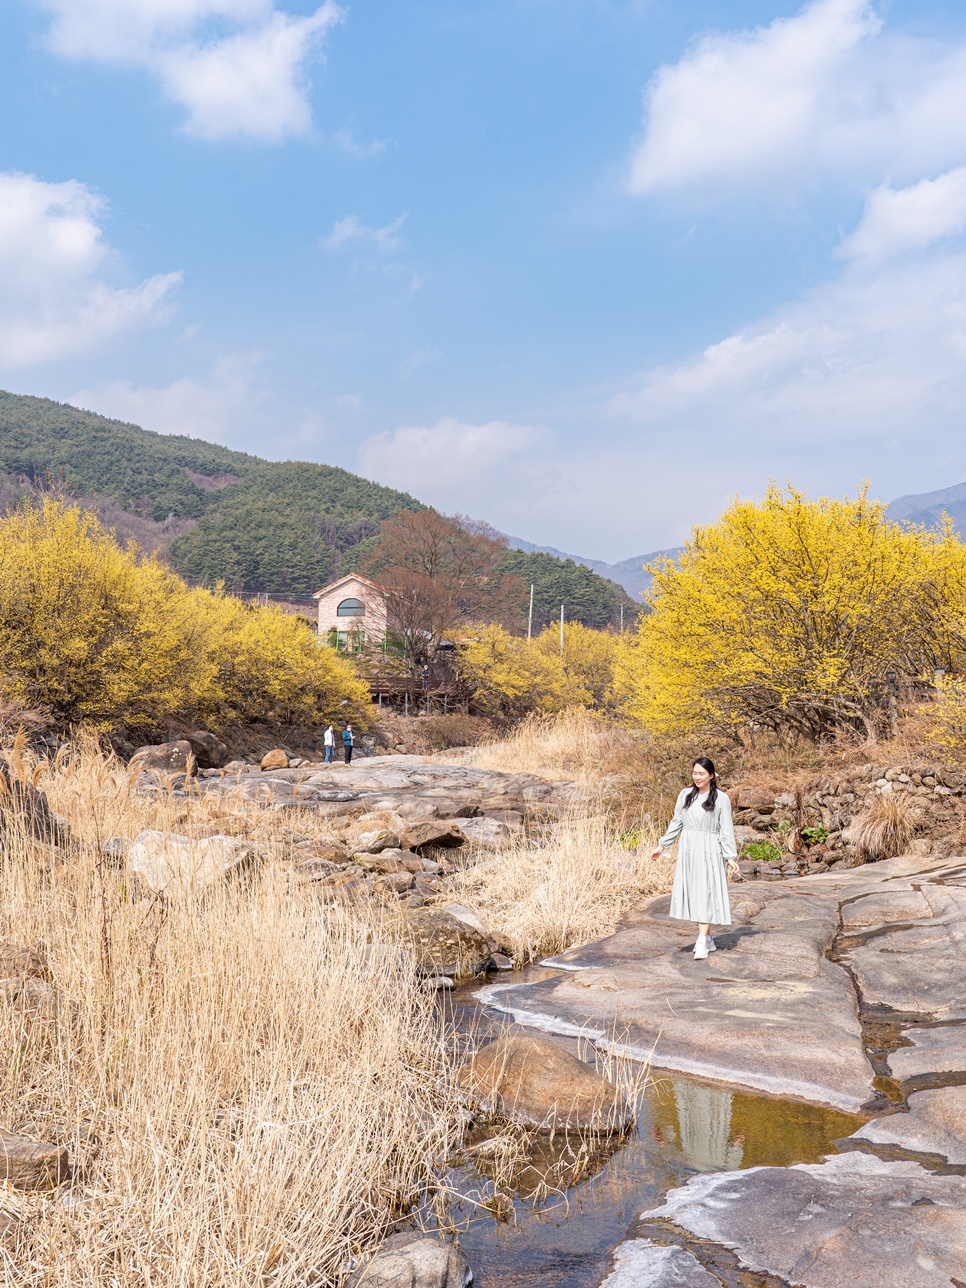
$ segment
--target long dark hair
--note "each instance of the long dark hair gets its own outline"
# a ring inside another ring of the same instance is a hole
[[[715,767],[712,761],[706,757],[698,757],[692,763],[692,768],[696,765],[700,766],[711,775],[711,781],[709,787],[708,798],[703,804],[703,808],[709,812],[713,812],[715,808],[718,792]],[[693,785],[684,802],[685,810],[691,806],[699,794],[698,787]]]

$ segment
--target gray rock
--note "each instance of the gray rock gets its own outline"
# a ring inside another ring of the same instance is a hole
[[[184,739],[190,746],[200,769],[220,769],[228,764],[230,757],[228,747],[215,734],[202,730],[195,730],[185,734]]]
[[[924,1074],[954,1072],[966,1073],[966,1026],[955,1024],[940,1024],[930,1027],[914,1026],[903,1031],[903,1036],[914,1045],[901,1047],[889,1055],[889,1068],[894,1077],[901,1080]]]
[[[128,851],[133,843],[130,837],[123,836],[112,836],[100,844],[100,851],[111,866],[119,866],[123,863]]]
[[[449,902],[442,905],[442,910],[459,921],[475,930],[480,936],[486,939],[490,937],[488,930],[472,910],[456,902]]]
[[[909,1098],[909,1110],[875,1119],[865,1124],[852,1138],[879,1144],[894,1145],[915,1152],[940,1155],[952,1164],[966,1164],[966,1086],[952,1086],[913,1094]]]
[[[670,1191],[664,1205],[643,1214],[644,1218],[665,1218],[699,1237],[732,1247],[743,1264],[754,1271],[773,1274],[800,1288],[939,1288],[961,1278],[966,1261],[966,1186],[960,1176],[934,1174],[912,1162],[887,1162],[855,1150],[822,1163],[781,1168],[767,1167],[696,1176],[686,1186]]]
[[[460,819],[460,826],[465,838],[478,848],[485,849],[501,849],[510,839],[519,834],[521,828],[512,826],[504,821],[489,817]]]
[[[453,848],[463,845],[467,838],[462,826],[451,820],[423,819],[408,822],[403,839],[404,843],[409,849],[416,851],[430,847]]]
[[[0,834],[20,834],[51,845],[62,846],[70,843],[70,833],[63,820],[51,810],[46,794],[18,776],[5,759],[0,758]]]
[[[602,1282],[599,1288],[720,1288],[721,1281],[703,1268],[694,1256],[680,1247],[655,1245],[650,1239],[633,1239],[620,1244],[614,1251],[615,1269]]]
[[[553,1032],[582,1033],[600,1046],[640,1059],[651,1058],[655,1066],[828,1104],[854,1112],[872,1095],[873,1070],[864,1050],[854,988],[847,973],[824,956],[838,929],[838,900],[833,897],[804,897],[788,883],[750,882],[735,888],[732,909],[736,928],[716,932],[717,951],[705,962],[696,962],[689,950],[694,941],[695,927],[668,919],[669,896],[664,896],[627,915],[615,935],[545,962],[564,969],[564,974],[530,984],[490,984],[477,995],[522,1022]]]
[[[147,772],[154,774],[176,775],[192,773],[197,767],[197,762],[190,742],[185,739],[180,739],[160,744],[142,746],[135,751],[128,763],[128,770],[133,773]]]
[[[456,1247],[432,1236],[419,1233],[390,1235],[366,1266],[350,1282],[352,1288],[467,1288],[473,1281],[472,1272],[464,1256]]]
[[[152,891],[174,897],[200,894],[212,885],[248,864],[255,855],[251,845],[234,837],[220,835],[206,838],[193,838],[156,831],[145,831],[138,836],[127,854],[128,869],[142,880]]]

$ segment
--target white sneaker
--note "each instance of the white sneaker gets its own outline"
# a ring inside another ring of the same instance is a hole
[[[716,946],[714,942],[713,937],[709,935],[710,936],[705,937],[705,945],[709,953],[716,951]],[[696,949],[700,938],[694,946]]]
[[[693,953],[695,960],[705,960],[709,955],[709,950],[706,941],[704,937],[699,937],[694,946]]]

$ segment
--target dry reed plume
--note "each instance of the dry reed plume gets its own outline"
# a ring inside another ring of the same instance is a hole
[[[123,770],[88,747],[39,771],[39,782],[80,839],[74,858],[47,869],[42,848],[7,834],[0,891],[0,941],[42,949],[49,966],[53,994],[46,1005],[30,1010],[0,1001],[2,1127],[68,1146],[75,1169],[71,1184],[48,1199],[18,1196],[15,1207],[26,1214],[19,1243],[0,1252],[0,1284],[51,1288],[239,1288],[340,1283],[350,1258],[371,1244],[423,1192],[458,1135],[443,1035],[406,954],[381,945],[365,918],[325,906],[285,881],[283,869],[269,864],[244,884],[218,886],[203,899],[165,903],[139,897],[120,872],[105,867],[93,842],[117,831],[133,836],[143,828],[203,824],[182,801],[149,802],[134,796]]]

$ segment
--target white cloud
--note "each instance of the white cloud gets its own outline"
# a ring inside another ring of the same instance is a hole
[[[328,236],[323,240],[322,245],[327,249],[339,249],[350,243],[361,243],[373,245],[382,252],[397,249],[401,241],[400,232],[406,218],[405,213],[383,227],[373,228],[364,225],[357,215],[349,215],[337,220]]]
[[[944,45],[904,36],[885,28],[868,0],[814,0],[796,15],[747,32],[706,35],[675,64],[659,69],[646,91],[645,132],[632,157],[628,185],[637,194],[677,190],[745,191],[754,182],[796,188],[830,172],[862,182],[887,172],[904,181],[944,169],[966,158],[966,45]]]
[[[126,381],[107,381],[75,392],[66,399],[69,403],[164,434],[179,434],[234,446],[238,445],[239,434],[259,420],[257,408],[261,394],[255,380],[260,354],[234,354],[220,358],[207,378],[185,376],[165,386],[139,386]]]
[[[331,0],[307,17],[295,17],[274,9],[271,0],[38,0],[54,17],[49,39],[55,51],[67,58],[145,67],[159,79],[168,97],[188,110],[186,130],[210,140],[242,135],[269,142],[305,133],[312,124],[305,83],[305,63],[318,52],[326,32],[342,18],[344,12]]]
[[[100,222],[106,210],[105,201],[79,182],[48,183],[27,174],[1,173],[0,178],[0,366],[12,369],[89,351],[119,333],[166,318],[168,300],[181,278],[180,272],[156,275],[134,287],[112,286],[107,278],[116,258],[103,240]]]
[[[544,428],[498,421],[475,424],[448,417],[431,426],[403,426],[371,436],[360,445],[357,464],[362,475],[410,492],[448,512],[467,512],[502,521],[508,506],[526,498],[536,500],[559,488],[557,469],[548,467],[552,446],[550,433]]]
[[[960,166],[933,180],[925,179],[909,187],[897,190],[886,183],[869,196],[861,223],[852,235],[843,242],[840,253],[845,256],[870,263],[879,263],[896,255],[924,248],[934,242],[966,231],[966,166]]]

